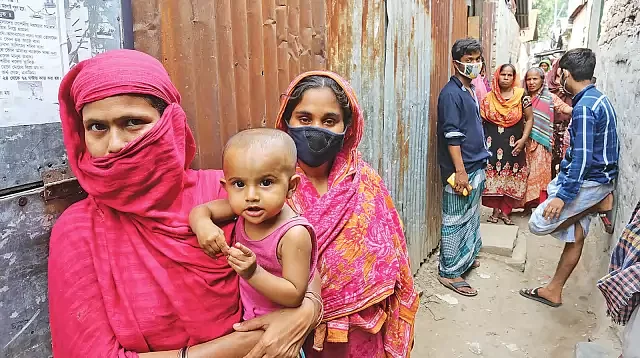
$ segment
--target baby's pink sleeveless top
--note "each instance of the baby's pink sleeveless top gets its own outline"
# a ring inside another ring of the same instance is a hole
[[[313,277],[317,262],[317,242],[315,233],[311,224],[303,217],[297,216],[285,222],[269,235],[260,240],[250,240],[245,231],[243,216],[238,218],[235,229],[235,240],[253,251],[257,258],[257,264],[270,273],[278,277],[282,277],[282,266],[278,260],[277,253],[278,244],[284,235],[292,228],[299,225],[306,227],[310,234],[312,242],[312,254],[310,264],[310,275],[309,282]],[[283,307],[272,302],[257,291],[244,279],[240,279],[240,294],[244,312],[243,320],[247,320],[275,311]]]

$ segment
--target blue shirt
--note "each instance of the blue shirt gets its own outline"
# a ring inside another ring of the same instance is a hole
[[[575,199],[584,180],[605,184],[609,184],[618,177],[619,144],[616,126],[617,119],[616,114],[609,99],[591,84],[573,98],[572,122],[569,128],[570,140],[570,146],[562,163],[558,177],[559,190],[556,196],[566,203]]]
[[[437,111],[438,156],[443,184],[455,170],[449,151],[449,146],[460,146],[466,172],[470,174],[477,170],[485,167],[490,154],[486,148],[485,139],[478,103],[474,94],[467,90],[459,79],[454,75],[441,91],[438,98]]]

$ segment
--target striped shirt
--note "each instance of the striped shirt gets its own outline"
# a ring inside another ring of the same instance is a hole
[[[584,180],[606,184],[610,183],[618,177],[619,144],[616,127],[617,120],[615,111],[609,99],[591,84],[574,96],[573,103],[572,121],[569,128],[570,140],[570,146],[561,164],[561,168],[558,178],[558,184],[560,188],[556,196],[567,203],[575,199]]]

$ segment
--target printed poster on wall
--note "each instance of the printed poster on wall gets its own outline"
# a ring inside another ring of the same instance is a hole
[[[0,0],[0,127],[55,122],[59,121],[58,99],[57,95],[61,79],[64,73],[63,59],[61,55],[60,24],[59,8],[57,2],[63,0]]]

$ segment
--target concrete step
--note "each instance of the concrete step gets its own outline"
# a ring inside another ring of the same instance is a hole
[[[519,230],[518,226],[509,226],[497,224],[481,224],[480,229],[483,245],[480,252],[507,257],[504,263],[524,273],[527,257],[527,249],[524,237],[519,238]]]
[[[511,257],[513,253],[519,229],[517,225],[509,226],[498,224],[486,224],[482,223],[480,226],[480,231],[483,243],[481,251],[488,253],[502,256]]]

